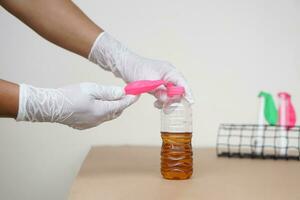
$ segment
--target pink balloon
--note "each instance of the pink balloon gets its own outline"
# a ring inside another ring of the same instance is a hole
[[[296,124],[296,115],[294,107],[292,104],[291,99],[291,95],[285,92],[282,92],[278,94],[278,96],[281,100],[281,103],[279,109],[279,125],[287,127],[288,129],[293,128]]]
[[[144,93],[150,92],[154,90],[158,87],[162,85],[165,85],[167,89],[167,95],[171,97],[174,96],[179,95],[183,95],[184,93],[184,88],[180,86],[175,86],[173,83],[164,81],[162,80],[138,80],[140,81],[135,81],[127,84],[125,88],[125,92],[126,94],[137,95]]]

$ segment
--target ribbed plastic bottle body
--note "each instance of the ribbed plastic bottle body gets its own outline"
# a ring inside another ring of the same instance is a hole
[[[161,158],[161,173],[164,178],[174,180],[179,180],[186,179],[190,178],[193,172],[193,160],[192,155],[193,155],[191,142],[192,136],[192,112],[190,104],[183,98],[181,101],[172,103],[164,106],[161,112],[161,135],[162,139]]]

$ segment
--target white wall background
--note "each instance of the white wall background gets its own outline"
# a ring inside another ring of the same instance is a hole
[[[298,113],[300,113],[300,2],[296,0],[248,0],[234,1],[212,0],[208,1],[200,0],[170,0],[162,1],[158,0],[94,1],[76,0],[77,5],[98,24],[136,52],[147,57],[169,60],[182,71],[188,80],[193,91],[196,101],[194,108],[194,146],[214,146],[218,124],[224,122],[247,123],[255,123],[257,119],[257,94],[262,89],[270,92],[287,91],[291,93]],[[91,145],[160,145],[159,122],[159,111],[152,106],[153,98],[145,95],[118,119],[90,130],[78,131],[57,124],[17,123],[11,119],[0,119],[0,199],[44,200],[63,199],[67,198],[69,188],[88,150]],[[26,83],[41,87],[58,87],[66,84],[90,81],[106,84],[124,85],[121,81],[82,58],[53,45],[43,39],[0,7],[0,78],[19,83]]]

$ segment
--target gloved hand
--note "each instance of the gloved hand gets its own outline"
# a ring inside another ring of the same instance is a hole
[[[72,85],[56,89],[41,88],[37,88],[29,85],[21,84],[19,91],[19,109],[16,121],[46,122],[55,122],[67,125],[76,129],[85,129],[94,127],[104,122],[117,118],[122,112],[126,108],[136,101],[139,97],[130,95],[125,96],[123,88],[112,86],[104,86],[93,83],[79,83],[81,84]]]
[[[191,103],[193,103],[193,98],[190,90],[184,77],[170,63],[164,61],[154,60],[149,59],[141,57],[134,53],[129,50],[118,41],[116,40],[106,32],[102,32],[97,38],[94,43],[89,56],[89,60],[97,64],[105,70],[113,72],[115,76],[122,78],[126,83],[139,80],[163,80],[172,82],[177,85],[185,87],[185,98]],[[166,92],[164,87],[160,87],[155,91],[153,93],[157,100],[155,103],[156,107],[160,108],[165,101],[167,101],[167,97]]]

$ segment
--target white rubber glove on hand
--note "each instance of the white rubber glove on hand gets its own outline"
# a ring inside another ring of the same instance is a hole
[[[94,43],[89,56],[89,60],[97,64],[103,68],[108,71],[112,71],[114,75],[121,78],[126,82],[130,82],[140,80],[163,80],[172,82],[177,85],[184,87],[186,92],[184,97],[191,103],[193,103],[193,99],[190,88],[189,88],[187,83],[182,74],[177,71],[174,66],[167,62],[163,61],[149,59],[141,57],[134,53],[129,50],[118,41],[116,40],[106,32],[102,32],[97,38]],[[166,92],[164,87],[160,87],[160,88],[153,92],[154,96],[158,99],[155,103],[155,107],[161,108],[162,104],[167,100]]]
[[[104,122],[117,118],[122,112],[126,108],[136,101],[139,97],[130,95],[125,96],[123,88],[112,86],[104,86],[93,83],[79,83],[81,84],[72,85],[56,89],[38,88],[28,85],[22,84],[20,85],[19,104],[19,109],[16,121],[46,122],[55,122],[67,125],[76,129],[85,129],[94,127]]]

